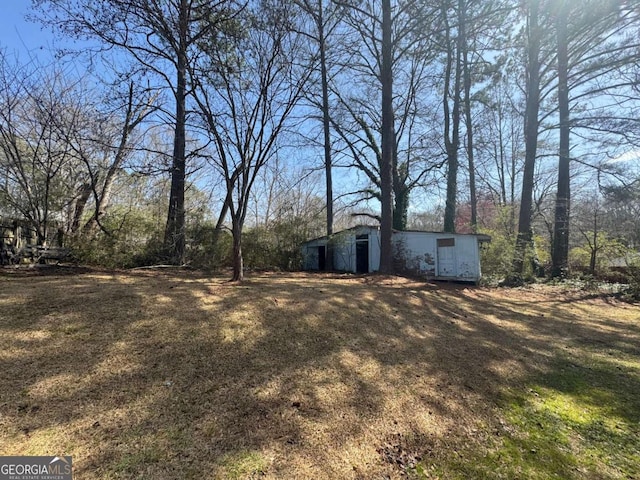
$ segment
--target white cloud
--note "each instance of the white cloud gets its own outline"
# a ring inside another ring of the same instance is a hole
[[[640,161],[640,149],[635,149],[624,153],[624,154],[618,156],[607,160],[607,163],[615,163],[631,161],[635,160]]]

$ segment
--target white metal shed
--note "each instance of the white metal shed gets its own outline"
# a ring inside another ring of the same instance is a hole
[[[481,278],[480,247],[482,243],[490,241],[490,236],[475,234],[453,234],[438,232],[412,231],[393,231],[393,246],[394,266],[397,272],[432,279],[455,280],[476,282]],[[358,226],[335,234],[330,237],[321,237],[304,243],[302,248],[304,261],[303,270],[320,271],[327,270],[332,266],[332,270],[359,273],[377,272],[380,264],[380,233],[378,227],[366,226]],[[332,259],[328,259],[328,252],[333,252]]]

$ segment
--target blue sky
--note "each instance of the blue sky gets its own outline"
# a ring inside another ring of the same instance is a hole
[[[52,50],[55,43],[53,35],[48,29],[44,29],[39,25],[25,20],[25,15],[29,10],[30,4],[30,0],[5,0],[0,9],[0,48],[5,49],[7,54],[16,54],[22,57],[27,57],[29,53],[39,56],[46,55]]]

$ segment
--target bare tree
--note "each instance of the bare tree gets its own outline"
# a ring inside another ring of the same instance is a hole
[[[333,232],[334,211],[332,168],[333,167],[331,137],[330,100],[330,93],[331,69],[336,66],[330,63],[331,53],[331,38],[339,24],[339,8],[329,0],[294,0],[300,9],[310,20],[310,27],[302,30],[303,34],[309,39],[312,46],[310,54],[316,57],[315,68],[320,86],[320,97],[316,93],[316,82],[310,82],[310,88],[306,95],[307,99],[320,110],[322,127],[322,146],[324,158],[326,197],[326,234],[330,236]],[[331,262],[331,255],[326,258]]]
[[[441,20],[444,27],[444,46],[446,47],[444,81],[442,92],[442,103],[444,112],[443,134],[447,164],[447,184],[443,231],[455,233],[455,225],[458,182],[458,156],[460,144],[460,130],[462,94],[461,90],[462,74],[462,44],[464,37],[459,29],[464,28],[460,21],[463,16],[460,0],[457,9],[458,14],[457,35],[453,36],[452,31],[454,27],[450,23],[450,16],[449,12],[450,6],[448,1],[441,1]]]
[[[231,217],[233,241],[233,281],[243,281],[242,233],[251,198],[251,192],[259,172],[278,155],[279,137],[285,130],[291,114],[303,95],[305,82],[311,70],[307,68],[298,68],[294,61],[300,46],[299,34],[294,33],[291,24],[291,5],[284,1],[274,0],[250,5],[238,20],[245,35],[238,39],[234,56],[215,47],[209,51],[211,70],[208,74],[208,83],[196,83],[195,96],[206,131],[211,137],[215,151],[212,161],[225,180],[226,190],[225,203]],[[193,79],[205,77],[205,72],[193,71]],[[224,69],[215,67],[224,64]]]
[[[474,110],[481,106],[487,85],[496,79],[496,73],[504,64],[504,46],[509,44],[509,20],[515,16],[510,1],[478,2],[467,0],[458,0],[457,13],[458,33],[459,41],[455,43],[461,50],[462,82],[462,106],[465,132],[464,151],[467,156],[470,210],[470,227],[473,232],[477,232],[478,222],[478,202],[476,166],[476,150],[475,139],[476,131],[479,127],[478,122],[474,120]]]
[[[133,135],[140,126],[158,108],[154,103],[158,94],[146,89],[139,89],[131,80],[123,93],[108,91],[109,96],[114,95],[114,99],[95,106],[82,122],[82,130],[68,132],[65,140],[85,167],[88,180],[82,187],[82,193],[74,209],[74,219],[71,230],[72,234],[78,230],[84,207],[91,195],[93,198],[94,211],[82,229],[93,238],[99,230],[109,234],[102,221],[111,202],[114,184],[126,161],[135,151],[135,144],[141,141]]]
[[[524,122],[525,150],[525,158],[523,175],[517,238],[513,262],[513,272],[517,276],[522,274],[526,255],[532,244],[532,237],[531,224],[533,203],[534,175],[538,144],[540,97],[541,57],[544,26],[540,12],[542,3],[537,0],[527,0],[525,4],[526,16],[526,95],[526,106]]]
[[[380,79],[382,88],[382,145],[380,169],[381,215],[381,223],[380,272],[389,274],[393,272],[392,242],[393,210],[393,161],[396,154],[393,102],[392,37],[392,16],[390,0],[382,0],[382,30]]]
[[[571,185],[570,180],[572,163],[570,145],[570,135],[575,135],[584,143],[595,143],[604,146],[611,142],[638,145],[638,108],[634,98],[634,86],[638,82],[625,76],[640,54],[640,41],[634,36],[640,20],[637,10],[613,1],[599,2],[587,2],[588,8],[572,6],[570,2],[559,2],[554,12],[555,16],[557,59],[557,102],[559,141],[558,177],[552,251],[552,277],[566,276],[568,268]],[[570,107],[575,109],[574,119],[570,118]],[[550,110],[549,115],[556,112],[555,108]],[[592,165],[599,170],[601,165]],[[598,138],[593,138],[593,131]]]
[[[512,75],[499,75],[482,94],[477,123],[475,144],[477,157],[476,172],[481,189],[491,192],[493,204],[509,208],[509,223],[506,230],[510,233],[514,233],[517,227],[515,218],[517,201],[516,192],[522,170],[521,154],[524,150],[523,127],[520,104],[521,99]]]
[[[422,31],[433,18],[433,9],[422,8],[421,2],[391,2],[390,18],[391,106],[394,127],[392,161],[392,222],[394,230],[406,229],[408,207],[411,193],[417,186],[422,185],[426,176],[442,163],[437,154],[433,154],[433,135],[426,123],[432,112],[431,106],[424,102],[423,92],[427,89],[427,66],[432,58],[429,47],[431,41]],[[345,22],[353,33],[352,54],[347,60],[349,67],[340,80],[351,87],[335,92],[339,103],[332,116],[332,123],[343,145],[339,153],[345,165],[354,168],[365,177],[366,185],[351,194],[357,195],[356,202],[374,199],[382,202],[383,131],[382,108],[383,93],[387,87],[383,79],[383,31],[382,27],[383,13],[378,2],[364,2],[356,6],[345,2]],[[380,214],[373,214],[377,221],[381,220]]]
[[[559,162],[552,253],[552,276],[557,277],[565,276],[568,270],[569,238],[570,186],[570,123],[568,73],[569,66],[568,47],[568,27],[569,7],[567,2],[562,2],[557,12],[556,25],[558,88],[559,132]]]
[[[186,67],[196,64],[202,53],[198,45],[204,38],[214,36],[226,27],[236,10],[235,2],[227,0],[210,1],[204,0],[169,0],[164,2],[141,0],[31,0],[38,14],[37,20],[75,38],[90,38],[98,41],[97,51],[116,49],[127,53],[132,61],[134,69],[152,72],[172,93],[175,109],[171,115],[174,128],[170,197],[165,235],[165,244],[171,261],[180,264],[184,262],[185,248],[185,208],[184,199],[187,162],[186,147],[187,102],[190,92]]]
[[[64,71],[43,67],[37,64],[21,65],[12,65],[3,53],[0,57],[0,196],[4,205],[10,212],[27,220],[36,233],[38,244],[46,244],[49,240],[51,227],[55,224],[62,224],[65,209],[77,195],[78,163],[73,151],[65,140],[66,132],[78,129],[79,113],[83,106],[78,102],[79,81],[66,76]]]

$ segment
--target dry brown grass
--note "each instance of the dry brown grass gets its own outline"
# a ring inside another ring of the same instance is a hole
[[[501,393],[544,371],[559,353],[598,344],[635,352],[640,342],[640,307],[551,288],[503,290],[443,284],[425,284],[399,278],[293,274],[256,274],[240,285],[201,275],[148,272],[87,272],[75,275],[25,275],[13,273],[0,276],[0,454],[72,454],[77,479],[142,478],[167,479],[210,478],[353,479],[398,478],[417,456],[424,459],[472,439],[477,432],[500,422],[497,406]]]

